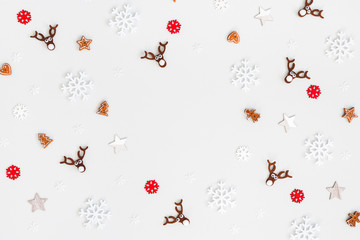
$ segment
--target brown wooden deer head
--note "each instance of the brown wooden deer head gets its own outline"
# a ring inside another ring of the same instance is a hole
[[[158,54],[156,55],[151,52],[144,51],[145,53],[145,54],[141,59],[155,60],[157,63],[158,61],[158,65],[163,68],[166,67],[167,63],[164,58],[164,54],[166,50],[166,45],[169,43],[167,42],[163,44],[160,41],[159,43],[158,50]]]
[[[298,11],[298,15],[301,17],[305,17],[306,15],[310,14],[316,17],[325,18],[322,15],[323,10],[315,9],[311,9],[310,5],[311,6],[313,2],[313,0],[305,0],[305,4],[304,8],[303,8]]]
[[[291,83],[294,79],[299,78],[305,78],[310,79],[309,75],[308,77],[307,75],[308,71],[302,71],[296,72],[294,71],[295,67],[295,59],[291,60],[288,58],[286,58],[287,62],[288,72],[287,76],[285,78],[285,82],[287,83]]]
[[[49,32],[49,36],[45,37],[42,33],[38,33],[36,30],[35,33],[32,37],[31,35],[30,38],[35,38],[40,41],[44,41],[47,46],[47,48],[51,51],[53,51],[55,48],[54,39],[53,39],[56,34],[56,28],[59,26],[57,25],[54,27],[53,28],[50,24],[49,27],[50,27]]]
[[[269,160],[267,160],[268,164],[269,176],[266,181],[266,185],[270,186],[274,185],[275,181],[279,179],[290,178],[292,178],[292,176],[288,175],[289,170],[279,172],[278,174],[274,173],[276,169],[276,162],[275,160],[272,164]]]
[[[174,216],[165,217],[166,222],[162,225],[172,224],[177,222],[181,223],[186,226],[190,224],[190,220],[183,215],[183,209],[182,202],[183,200],[181,199],[179,203],[176,203],[175,201],[175,209],[178,214],[176,217]]]
[[[73,160],[72,158],[66,157],[64,155],[64,160],[59,164],[75,165],[81,173],[85,172],[86,170],[86,168],[84,164],[83,159],[85,155],[85,153],[88,148],[89,147],[81,148],[83,147],[78,147],[81,149],[77,152],[78,158],[77,160]],[[81,156],[81,152],[83,153]]]

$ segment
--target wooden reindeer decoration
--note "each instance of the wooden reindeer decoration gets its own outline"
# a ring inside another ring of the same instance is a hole
[[[80,149],[77,154],[78,155],[78,159],[76,160],[71,159],[73,158],[65,157],[64,155],[64,160],[59,164],[75,165],[81,173],[85,172],[86,170],[86,168],[84,164],[83,159],[85,155],[85,153],[88,148],[89,147],[81,148],[83,147],[79,147]],[[80,151],[84,152],[83,153],[81,156]]]
[[[325,18],[322,15],[323,10],[315,9],[311,9],[310,5],[311,6],[313,2],[313,0],[305,0],[305,4],[304,8],[303,8],[298,11],[298,15],[301,17],[305,17],[306,15],[310,14],[316,17]]]
[[[140,59],[156,60],[154,61],[158,62],[158,65],[163,68],[166,67],[167,63],[164,58],[164,54],[166,50],[166,46],[168,43],[169,42],[163,43],[159,42],[158,50],[158,54],[156,55],[151,52],[144,51],[145,53],[145,55]]]
[[[47,48],[51,51],[53,51],[55,49],[55,45],[53,41],[55,39],[53,39],[56,34],[56,28],[59,26],[57,25],[54,27],[53,28],[50,24],[49,27],[50,27],[49,32],[49,36],[45,37],[42,33],[38,33],[36,30],[35,33],[32,37],[31,35],[30,38],[35,38],[40,41],[44,41],[47,46]]]
[[[288,175],[289,170],[279,172],[278,174],[274,173],[276,169],[276,162],[275,160],[272,164],[269,160],[267,160],[268,164],[269,176],[266,181],[266,185],[270,186],[274,185],[275,181],[279,179],[290,178],[292,178],[292,176]]]
[[[176,203],[175,201],[175,209],[178,214],[176,217],[174,216],[165,217],[166,222],[162,225],[173,224],[177,222],[181,223],[186,226],[190,224],[190,220],[183,215],[183,209],[182,202],[183,200],[181,199],[179,203]],[[178,208],[179,206],[180,208],[180,209]]]
[[[288,63],[287,62],[288,69],[288,73],[286,77],[285,78],[285,82],[287,83],[291,83],[294,79],[299,78],[305,78],[309,79],[311,78],[307,75],[308,71],[302,71],[296,72],[294,71],[295,67],[295,59],[291,60],[288,58],[286,58]]]

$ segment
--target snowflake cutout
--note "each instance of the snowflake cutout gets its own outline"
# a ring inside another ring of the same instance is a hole
[[[157,193],[157,192],[159,188],[159,187],[158,183],[154,180],[150,180],[146,182],[145,187],[144,187],[146,191],[148,194],[152,194]]]
[[[31,13],[25,10],[21,10],[17,15],[18,22],[25,25],[31,21]]]
[[[311,98],[316,99],[320,96],[321,92],[321,88],[320,90],[319,86],[313,85],[311,85],[307,90],[308,97]]]
[[[247,161],[249,160],[251,156],[251,152],[250,152],[248,147],[246,146],[241,146],[236,149],[236,155],[239,161]]]
[[[5,148],[9,145],[9,141],[8,138],[2,137],[0,139],[0,146],[1,148]]]
[[[33,232],[38,232],[39,230],[39,224],[35,222],[32,222],[28,227],[28,231],[35,233]]]
[[[124,185],[127,181],[127,179],[123,176],[119,176],[115,181],[116,184],[120,186]]]
[[[130,222],[132,225],[136,225],[140,223],[140,219],[139,216],[135,215],[133,215],[130,220]]]
[[[74,125],[73,128],[73,129],[75,133],[76,134],[80,135],[83,134],[83,133],[85,129],[83,125],[81,124],[76,124],[78,125]]]
[[[58,181],[55,185],[55,189],[60,192],[64,192],[66,188],[66,186],[63,181]]]
[[[34,96],[39,94],[40,92],[40,87],[36,85],[34,85],[29,89],[31,90],[29,90],[32,95],[34,95]]]
[[[240,230],[240,227],[236,224],[235,224],[231,226],[230,231],[232,234],[232,235],[236,235],[239,234]]]
[[[16,51],[13,55],[12,60],[14,63],[17,63],[21,61],[23,57],[22,57],[21,53],[17,52]]]
[[[113,76],[116,78],[118,78],[123,75],[124,71],[121,67],[116,67],[113,71]]]
[[[299,203],[301,203],[305,197],[303,191],[303,190],[298,189],[294,189],[291,193],[290,195],[291,197],[292,202]]]
[[[344,92],[348,90],[350,86],[348,82],[346,81],[345,81],[339,86],[343,93]]]
[[[342,158],[340,159],[344,161],[345,159],[345,161],[348,160],[350,159],[351,155],[351,153],[347,151],[342,152],[340,155],[341,157]]]
[[[100,200],[98,204],[95,204],[93,199],[89,198],[86,202],[87,207],[83,209],[80,209],[79,213],[80,217],[84,217],[86,219],[84,223],[85,228],[90,228],[91,225],[97,226],[98,230],[104,227],[106,219],[107,219],[111,216],[111,212],[108,210],[106,210],[107,204],[105,200]]]
[[[6,174],[8,178],[13,180],[17,179],[20,175],[20,168],[14,165],[12,165],[6,169]]]
[[[309,217],[305,216],[304,216],[300,222],[293,221],[292,224],[292,228],[293,226],[294,230],[290,237],[291,240],[319,240],[318,236],[317,236],[320,230],[320,228],[318,224],[311,223],[311,219]]]
[[[289,39],[288,44],[289,49],[294,50],[296,48],[297,44],[294,40],[290,40]]]
[[[195,182],[197,180],[194,173],[192,172],[188,172],[190,173],[185,174],[185,178],[187,182],[191,184]]]
[[[257,214],[256,214],[258,219],[262,219],[263,218],[265,213],[263,209],[260,208],[257,212]]]
[[[233,188],[225,188],[225,183],[224,183],[220,181],[215,188],[211,187],[208,190],[208,194],[211,195],[211,199],[212,200],[208,201],[208,206],[212,208],[216,207],[218,211],[222,214],[226,212],[228,207],[230,206],[232,208],[236,206],[236,201],[232,199],[232,195],[236,193],[236,190]]]
[[[83,101],[87,99],[89,94],[89,90],[93,88],[93,82],[89,80],[88,79],[87,75],[83,72],[79,72],[79,76],[75,76],[71,73],[68,73],[65,78],[69,80],[68,81],[67,84],[62,84],[62,86],[61,90],[66,94],[68,94],[68,98],[71,102],[75,102],[78,98],[82,98]]]
[[[181,24],[177,21],[179,20],[170,20],[167,25],[167,30],[172,34],[174,34],[179,33],[179,32],[181,28]]]
[[[27,106],[26,106],[22,104],[17,104],[13,109],[13,115],[16,119],[21,120],[23,120],[27,118],[28,114],[28,110]]]
[[[134,32],[136,28],[136,24],[139,18],[139,16],[137,12],[132,12],[132,6],[128,5],[124,5],[122,10],[117,9],[119,8],[113,8],[112,11],[112,15],[114,15],[113,19],[110,19],[109,23],[110,27],[116,27],[118,30],[117,34],[121,36],[125,36],[127,32]]]
[[[332,154],[330,151],[330,147],[334,146],[332,140],[324,140],[323,136],[320,134],[315,134],[315,139],[312,140],[308,139],[305,142],[305,146],[309,148],[308,149],[306,153],[306,159],[310,160],[311,158],[315,159],[315,161],[317,165],[321,165],[323,164],[325,159],[331,160],[330,159],[332,158]]]
[[[325,52],[326,56],[330,58],[334,58],[336,63],[342,63],[344,59],[344,58],[348,58],[353,57],[353,52],[351,48],[354,43],[353,39],[342,32],[338,32],[335,38],[328,37],[325,42],[329,45],[327,50]]]
[[[229,4],[227,0],[214,0],[214,5],[215,9],[220,10],[225,10],[228,6]]]
[[[232,84],[236,86],[240,86],[244,92],[250,91],[249,90],[250,85],[255,85],[255,86],[259,84],[259,80],[258,80],[257,76],[259,72],[259,68],[257,65],[251,66],[249,66],[249,64],[248,60],[242,60],[240,64],[236,64],[232,67],[231,71],[236,74],[232,80]]]

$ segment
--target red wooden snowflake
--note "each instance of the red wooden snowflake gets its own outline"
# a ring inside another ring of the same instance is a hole
[[[157,192],[159,188],[159,187],[158,183],[154,180],[150,180],[146,182],[145,187],[144,187],[148,194],[152,194],[157,193]]]
[[[319,87],[320,86],[312,85],[307,89],[307,93],[310,99],[311,98],[316,99],[320,96],[321,92],[321,91]]]
[[[12,165],[6,169],[6,173],[7,177],[13,180],[17,179],[20,175],[20,168],[14,165]]]
[[[18,22],[25,25],[31,21],[31,13],[25,10],[21,10],[17,15]]]
[[[299,203],[301,203],[305,197],[303,191],[299,189],[294,189],[291,193],[290,195],[292,200],[292,202]]]
[[[167,29],[171,34],[174,34],[179,33],[179,32],[181,28],[181,24],[176,20],[171,20],[168,22]]]

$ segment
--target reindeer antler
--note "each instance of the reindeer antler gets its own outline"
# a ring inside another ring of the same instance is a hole
[[[75,163],[75,161],[71,158],[67,158],[69,157],[64,156],[64,160],[61,162],[59,163],[61,164],[66,163],[64,164],[70,165],[74,165]]]
[[[58,27],[58,23],[55,27],[51,27],[53,26],[49,25],[50,28],[49,30],[49,34],[52,38],[53,37],[56,35],[56,28]]]
[[[36,30],[35,33],[32,37],[31,35],[30,38],[35,38],[40,41],[44,41],[45,39],[44,35],[40,33],[39,34]],[[42,38],[38,38],[38,34],[39,36]]]
[[[167,42],[164,44],[163,45],[160,41],[159,43],[158,50],[160,54],[164,54],[166,50],[166,45],[169,43]],[[161,47],[163,47],[163,50],[161,50]]]
[[[155,55],[151,52],[144,51],[145,55],[142,57],[140,58],[142,59],[147,58],[145,59],[154,60],[155,59]],[[149,53],[150,57],[149,59],[148,55]]]
[[[276,169],[276,162],[275,160],[272,164],[269,160],[267,160],[268,164],[269,176],[266,181],[266,183],[269,187],[270,186],[274,185],[275,181],[279,179],[290,178],[292,178],[293,177],[288,174],[289,170],[279,172],[278,174],[274,173],[274,172]]]
[[[84,158],[86,151],[88,148],[88,147],[85,148],[79,147],[80,149],[78,152],[77,154],[80,160],[82,160]],[[80,150],[84,153],[83,154],[81,157],[80,153]]]

